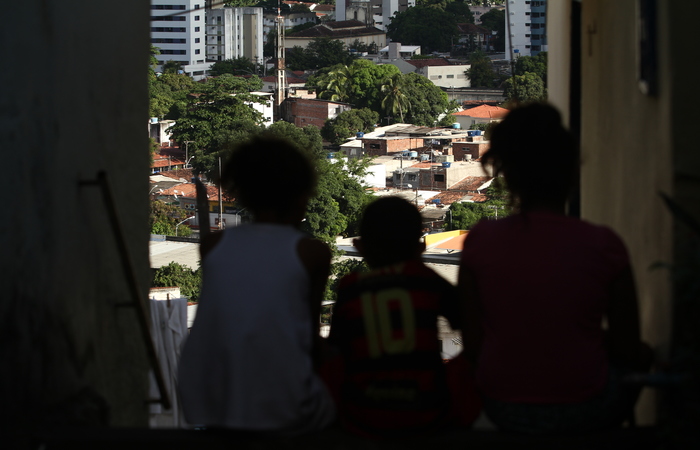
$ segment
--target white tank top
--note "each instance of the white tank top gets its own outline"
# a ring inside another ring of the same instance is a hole
[[[203,283],[201,300],[192,330],[183,350],[179,370],[179,388],[187,421],[192,424],[250,430],[306,431],[321,428],[333,420],[333,406],[325,387],[313,370],[311,357],[312,339],[312,319],[308,303],[309,277],[297,253],[298,242],[305,235],[290,226],[252,223],[226,230],[218,243],[203,261]]]

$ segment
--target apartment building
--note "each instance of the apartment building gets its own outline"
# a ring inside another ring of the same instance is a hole
[[[206,13],[206,57],[208,61],[213,62],[240,57],[245,57],[257,64],[263,64],[263,7],[223,7],[209,9]]]
[[[542,51],[547,51],[546,26],[546,18],[547,0],[538,1],[508,0],[506,12],[506,32],[510,34],[510,39],[506,38],[506,58],[509,59],[513,57],[524,56],[535,56]]]
[[[336,21],[353,20],[359,20],[371,26],[375,26],[384,31],[390,22],[391,18],[395,13],[404,11],[407,9],[416,5],[416,0],[336,0]]]
[[[196,80],[204,78],[211,64],[206,61],[205,40],[205,0],[151,0],[151,44],[160,49],[160,54],[156,56],[160,65],[170,60],[179,62],[182,66],[182,70]]]

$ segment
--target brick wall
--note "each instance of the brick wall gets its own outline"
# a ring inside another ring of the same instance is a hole
[[[464,161],[464,155],[469,154],[473,160],[481,157],[488,150],[489,146],[489,142],[458,142],[453,144],[452,151],[455,161]]]
[[[398,139],[363,139],[363,146],[366,155],[373,156],[382,156],[400,152],[406,150],[415,150],[424,147],[424,138],[400,138]]]

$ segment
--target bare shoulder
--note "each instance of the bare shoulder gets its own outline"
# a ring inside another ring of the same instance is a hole
[[[310,237],[301,238],[297,246],[297,251],[300,258],[305,267],[311,272],[329,266],[332,254],[329,247],[321,241]]]

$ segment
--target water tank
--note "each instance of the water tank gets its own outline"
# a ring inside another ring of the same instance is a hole
[[[327,155],[327,159],[333,159],[335,156],[336,155],[332,152],[329,152]]]
[[[452,123],[452,128],[455,129],[460,129],[461,127],[462,126],[458,123],[454,123],[453,125]]]
[[[428,161],[430,159],[430,155],[426,154],[421,154],[420,157],[420,161]]]
[[[451,162],[442,162],[442,166],[443,168],[447,168],[451,167]]]
[[[472,136],[472,137],[476,135],[477,134],[475,134],[477,130],[468,130],[467,133],[468,136]]]
[[[475,136],[481,136],[482,134],[482,130],[474,130],[475,132]]]
[[[409,157],[412,158],[417,158],[418,156],[418,152],[416,151],[410,151],[409,153]]]
[[[158,123],[158,118],[156,117],[151,117],[150,120],[151,123]]]
[[[356,138],[361,139],[359,138],[363,138],[364,134],[364,132],[357,132],[356,134]]]

